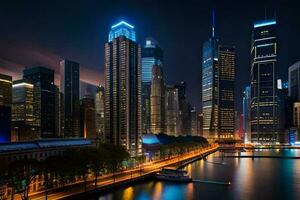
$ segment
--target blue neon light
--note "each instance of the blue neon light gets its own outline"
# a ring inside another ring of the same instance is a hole
[[[133,29],[135,27],[131,25],[124,21],[122,21],[110,27],[112,28],[112,29],[117,27],[123,24]]]
[[[257,47],[262,47],[271,46],[275,44],[273,43],[269,43],[267,44],[257,45]]]
[[[150,134],[148,135],[146,134],[142,136],[142,143],[145,144],[158,144],[160,143],[158,139],[155,135]]]
[[[261,21],[254,23],[254,28],[262,27],[265,26],[272,25],[276,24],[276,20],[264,20],[262,21]]]

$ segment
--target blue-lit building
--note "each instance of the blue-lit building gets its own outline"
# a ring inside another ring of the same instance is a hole
[[[158,46],[157,42],[152,38],[146,38],[145,44],[142,50],[141,60],[142,64],[142,117],[143,115],[142,122],[142,132],[145,133],[150,133],[151,131],[151,107],[150,109],[151,104],[150,95],[151,91],[152,73],[152,69],[154,65],[162,68],[163,62],[163,53],[162,49]]]
[[[217,64],[218,60],[218,40],[215,36],[214,29],[214,11],[213,13],[212,34],[210,39],[203,44],[202,55],[202,101],[203,123],[203,136],[207,138],[217,138],[218,122],[218,68]]]
[[[249,140],[250,138],[250,123],[249,125],[250,117],[250,111],[251,93],[251,88],[250,86],[246,86],[244,91],[243,94],[243,103],[242,107],[243,111],[243,130],[244,140],[245,142]]]
[[[63,104],[64,106],[62,115],[64,116],[64,124],[63,131],[64,137],[69,138],[80,137],[80,123],[80,103],[79,96],[80,98],[79,78],[80,74],[79,67],[79,63],[72,61],[68,60],[64,60],[60,62],[61,71],[60,73],[61,75],[60,88],[63,95]]]
[[[141,50],[140,45],[136,43],[134,27],[126,22],[122,21],[112,26],[109,35],[109,39],[105,46],[105,132],[106,142],[110,143],[123,145],[133,157],[134,156],[142,154],[141,121]]]
[[[251,141],[255,143],[266,144],[273,144],[278,142],[278,107],[277,88],[276,69],[278,49],[277,47],[276,24],[275,18],[270,20],[263,20],[254,23],[252,35],[251,56],[251,119],[250,123],[251,129]]]

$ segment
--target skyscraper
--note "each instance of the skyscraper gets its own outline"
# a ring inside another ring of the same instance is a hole
[[[91,140],[93,140],[97,139],[96,125],[96,121],[95,104],[94,97],[90,94],[86,94],[81,100],[80,108],[81,122],[80,124],[81,128],[81,137],[87,138]]]
[[[101,142],[104,142],[104,117],[105,99],[105,91],[103,86],[99,84],[99,85],[97,88],[96,94],[95,97],[95,101],[96,119],[96,130],[98,138]]]
[[[289,96],[291,97],[293,101],[300,101],[300,61],[297,62],[288,68],[288,79],[289,83],[288,92]]]
[[[106,141],[115,144],[120,144],[126,147],[132,157],[141,154],[141,83],[141,48],[135,41],[135,34],[134,27],[126,22],[122,21],[112,26],[109,35],[109,41],[105,45],[105,127]]]
[[[218,98],[219,96],[218,107],[219,110],[218,115],[218,135],[219,139],[233,139],[234,137],[235,126],[234,105],[234,93],[235,71],[235,48],[233,47],[219,46],[218,59],[218,73],[219,77],[218,86],[219,93]]]
[[[9,142],[11,139],[11,114],[12,94],[12,78],[13,77],[2,74],[0,74],[0,143],[3,142]]]
[[[39,139],[40,136],[38,131],[39,131],[38,125],[36,122],[34,112],[34,85],[27,81],[23,80],[18,80],[13,82],[13,88],[12,111],[12,141],[23,141],[30,140]]]
[[[55,95],[54,74],[54,70],[40,66],[26,69],[23,72],[23,79],[29,83],[34,84],[33,99],[33,108],[35,123],[39,128],[39,138],[52,138],[57,136],[55,125],[56,118],[55,109]]]
[[[215,139],[217,138],[218,122],[218,92],[219,94],[218,87],[218,64],[217,66],[218,59],[218,40],[215,36],[214,30],[215,18],[214,11],[212,17],[212,34],[210,39],[203,44],[202,65],[202,101],[203,123],[203,135],[208,138]]]
[[[252,60],[251,61],[251,119],[250,123],[251,127],[251,141],[254,142],[266,144],[272,144],[278,141],[278,123],[277,112],[278,108],[277,97],[276,69],[277,57],[277,53],[276,20],[273,19],[269,20],[264,20],[256,22],[254,24],[252,36],[251,55]]]
[[[197,116],[198,118],[197,114],[198,114],[196,110],[196,107],[192,107],[191,112],[190,110],[191,114],[191,121],[190,119],[191,126],[190,124],[191,128],[191,135],[194,136],[198,136],[198,121]]]
[[[152,67],[155,65],[161,67],[162,67],[163,57],[163,52],[161,48],[160,48],[155,40],[151,38],[147,38],[146,43],[142,49],[142,56],[141,60],[142,64],[142,117],[142,132],[145,133],[150,133],[151,131],[151,127],[150,123],[151,119],[151,106],[150,99],[152,75]]]
[[[160,66],[156,65],[155,64],[152,68],[152,74],[151,95],[151,133],[157,134],[159,133],[163,133],[164,131],[164,122],[165,118],[164,115],[165,111],[164,97],[165,93],[164,88],[164,83],[162,69]]]
[[[250,108],[251,98],[251,88],[250,86],[246,86],[244,91],[243,94],[243,113],[243,129],[244,141],[246,142],[250,140],[250,135],[251,131],[250,126],[250,112],[251,106]]]
[[[80,135],[80,112],[79,89],[79,64],[75,62],[68,60],[64,60],[60,62],[61,76],[60,88],[63,94],[63,100],[64,110],[63,114],[64,118],[64,137],[79,137]]]
[[[178,99],[179,107],[178,126],[178,133],[180,133],[180,135],[189,135],[191,131],[190,120],[191,122],[191,106],[187,100],[186,95],[186,83],[185,81],[181,81],[180,84],[175,85],[175,86],[178,90]]]
[[[181,130],[179,116],[179,101],[178,88],[177,88],[173,85],[169,86],[166,86],[165,93],[165,134],[174,136],[178,136],[181,134]]]

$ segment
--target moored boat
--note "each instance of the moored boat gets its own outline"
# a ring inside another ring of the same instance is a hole
[[[156,174],[156,178],[159,180],[166,181],[183,182],[190,182],[192,180],[190,176],[187,173],[187,171],[179,169],[164,168]]]

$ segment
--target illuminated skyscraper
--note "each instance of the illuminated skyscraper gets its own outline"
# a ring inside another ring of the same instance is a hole
[[[236,60],[235,53],[235,48],[231,47],[219,46],[218,59],[218,72],[219,80],[218,82],[219,86],[218,91],[219,89],[218,114],[218,133],[219,139],[233,139],[234,137],[235,126],[234,107],[234,93],[235,71],[235,64]]]
[[[165,93],[164,88],[164,84],[162,68],[158,65],[154,65],[152,68],[152,74],[151,95],[151,133],[152,133],[156,134],[163,133],[164,129],[164,124],[165,118],[164,114],[165,112],[164,97]]]
[[[278,119],[277,114],[278,110],[276,74],[277,52],[276,20],[271,20],[264,20],[254,23],[252,38],[251,55],[252,59],[251,64],[251,119],[250,123],[251,127],[251,141],[254,142],[265,144],[265,143],[272,144],[278,141]]]
[[[191,114],[191,135],[194,136],[198,136],[198,121],[197,116],[198,118],[197,114],[198,114],[196,110],[196,107],[192,107],[191,112],[190,110]]]
[[[300,101],[300,61],[297,62],[288,68],[288,78],[289,82],[288,93],[290,97],[291,97],[293,101]]]
[[[96,128],[97,136],[100,141],[104,142],[104,117],[105,99],[105,91],[103,86],[101,85],[100,84],[97,88],[96,94],[95,96],[95,100],[96,118]]]
[[[93,140],[97,139],[96,125],[96,121],[95,104],[94,97],[90,94],[86,94],[81,100],[80,108],[81,122],[80,124],[81,128],[81,137],[87,138],[88,139]]]
[[[250,135],[251,131],[250,126],[250,112],[251,94],[251,88],[250,86],[246,86],[243,95],[243,128],[244,140],[245,142],[250,140]]]
[[[181,134],[181,130],[179,116],[179,102],[178,87],[177,89],[174,85],[172,86],[166,86],[165,93],[165,134],[169,135],[178,136]]]
[[[80,135],[80,112],[79,89],[79,64],[75,62],[68,60],[64,60],[60,62],[61,76],[60,88],[63,94],[63,102],[64,107],[63,111],[64,121],[64,137],[70,138],[71,137],[79,137]]]
[[[34,84],[33,99],[33,106],[35,123],[39,128],[39,138],[50,138],[57,137],[56,129],[55,126],[56,122],[55,103],[55,98],[56,94],[54,82],[54,70],[39,66],[23,70],[23,79],[29,83]]]
[[[2,74],[0,74],[0,143],[3,142],[9,142],[11,139],[11,114],[12,94],[12,78],[13,77]]]
[[[120,144],[126,147],[132,157],[141,154],[142,147],[141,138],[141,48],[135,41],[135,35],[134,26],[133,26],[123,21],[112,26],[109,35],[109,41],[105,45],[105,127],[106,141],[115,144]]]
[[[218,122],[218,92],[219,94],[218,87],[218,64],[217,66],[218,58],[218,40],[215,36],[214,29],[215,17],[213,11],[212,20],[212,35],[210,39],[203,44],[202,67],[202,101],[203,123],[203,136],[209,138],[217,138]]]
[[[150,106],[151,104],[150,95],[151,91],[152,71],[152,67],[155,65],[161,67],[162,67],[163,57],[163,53],[162,49],[158,46],[157,42],[153,40],[155,39],[150,38],[146,38],[146,43],[142,49],[142,56],[141,60],[142,64],[142,117],[142,132],[145,133],[150,133],[151,131],[151,127],[150,123],[151,119],[151,110]]]
[[[13,85],[12,114],[12,141],[23,141],[30,140],[39,139],[38,128],[35,118],[34,113],[34,85],[27,81],[23,80],[13,81]]]

